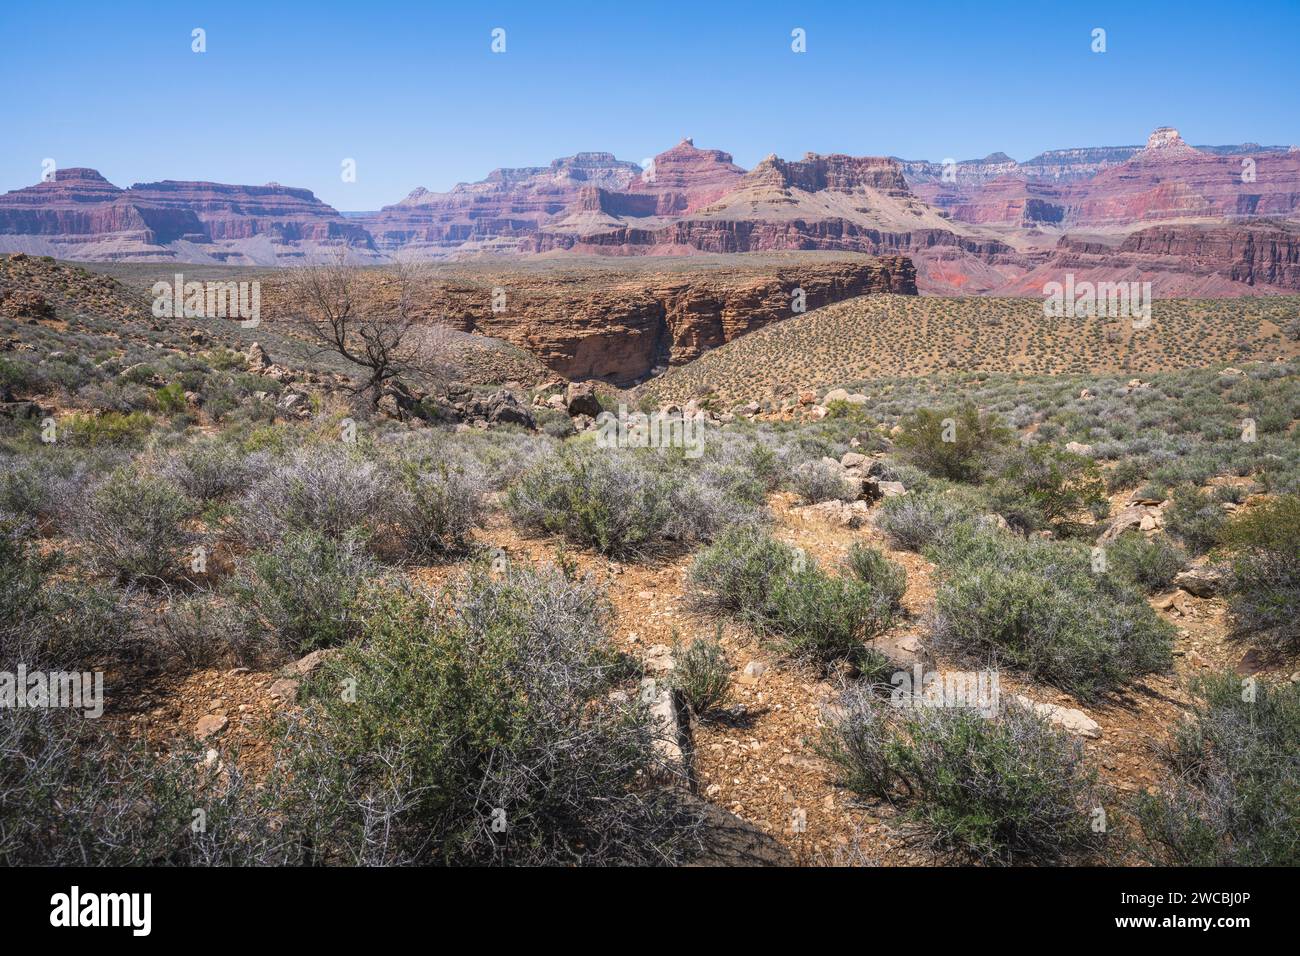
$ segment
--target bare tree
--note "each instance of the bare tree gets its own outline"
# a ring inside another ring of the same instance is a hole
[[[421,264],[401,260],[383,269],[363,270],[348,261],[347,249],[341,249],[328,260],[289,269],[283,283],[289,312],[296,326],[320,353],[334,353],[361,370],[360,382],[353,391],[373,409],[388,386],[405,379],[419,379],[425,385],[445,380],[451,372],[449,330],[431,317],[427,308],[420,307],[427,272]]]

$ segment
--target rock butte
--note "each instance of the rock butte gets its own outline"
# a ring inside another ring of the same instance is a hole
[[[769,156],[747,173],[722,150],[698,148],[689,138],[653,158],[644,168],[605,152],[582,152],[542,166],[494,170],[486,179],[437,193],[421,188],[376,212],[343,215],[302,188],[166,181],[119,189],[90,168],[61,169],[52,180],[0,195],[0,249],[93,261],[132,260],[281,265],[345,245],[359,261],[383,261],[397,254],[426,259],[589,255],[619,257],[824,250],[910,258],[921,292],[1039,294],[1046,276],[1072,270],[1108,279],[1151,278],[1156,296],[1257,294],[1300,290],[1300,151],[1277,145],[1189,146],[1175,128],[1159,127],[1144,145],[1053,150],[1021,163],[1002,153],[960,162],[809,154],[799,161]]]

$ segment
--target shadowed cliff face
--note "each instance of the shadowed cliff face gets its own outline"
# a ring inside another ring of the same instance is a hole
[[[531,350],[558,373],[573,379],[597,378],[624,385],[645,379],[659,364],[680,365],[747,332],[800,313],[793,310],[800,290],[807,310],[860,295],[885,292],[916,294],[915,272],[907,258],[889,257],[871,261],[852,261],[774,268],[741,264],[726,271],[650,272],[628,278],[582,272],[551,274],[541,282],[499,277],[508,304],[505,312],[493,313],[484,290],[446,287],[435,293],[447,319],[462,329],[479,331]]]
[[[878,293],[916,294],[915,270],[907,257],[834,257],[796,254],[779,258],[749,257],[720,263],[694,265],[691,259],[661,259],[630,265],[552,264],[534,267],[476,265],[463,267],[434,266],[422,293],[419,313],[430,322],[443,322],[460,330],[482,333],[528,350],[554,371],[570,379],[601,379],[621,386],[639,382],[659,368],[681,364],[753,330],[809,310],[857,296]],[[272,275],[264,299],[264,313],[273,316],[290,314],[293,304],[284,301]],[[366,274],[382,278],[383,270]]]

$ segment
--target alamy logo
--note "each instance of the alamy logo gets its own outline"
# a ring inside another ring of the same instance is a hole
[[[239,319],[242,327],[253,328],[260,324],[260,281],[231,281],[185,282],[182,274],[177,273],[172,284],[161,280],[150,288],[153,296],[152,313],[155,318],[222,318]]]
[[[25,664],[19,664],[16,672],[0,671],[0,709],[81,709],[85,717],[95,719],[103,714],[103,684],[104,676],[102,672],[59,672],[27,671]]]
[[[639,412],[629,413],[626,405],[620,405],[617,415],[607,411],[597,416],[598,429],[596,439],[597,448],[652,448],[661,449],[682,447],[687,458],[698,458],[703,454],[704,446],[705,414],[701,411],[692,414],[655,412],[650,414]]]
[[[1134,328],[1144,328],[1150,324],[1152,295],[1150,282],[1076,282],[1073,273],[1067,273],[1064,283],[1052,281],[1043,285],[1044,303],[1044,315],[1049,318],[1107,317],[1112,318],[1134,318]]]
[[[50,924],[55,927],[130,927],[136,937],[149,936],[151,931],[151,893],[81,893],[78,886],[73,885],[69,893],[54,894],[51,898]]]
[[[995,671],[962,672],[954,671],[927,671],[917,663],[911,672],[899,671],[892,675],[891,705],[901,708],[923,708],[932,707],[959,708],[977,710],[983,717],[992,718],[998,714],[1000,695],[999,674]]]

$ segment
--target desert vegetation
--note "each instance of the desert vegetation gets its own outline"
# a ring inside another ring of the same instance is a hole
[[[0,500],[0,670],[100,672],[107,690],[101,718],[70,708],[0,709],[0,861],[16,864],[669,864],[712,859],[711,815],[738,820],[777,862],[830,862],[853,839],[873,863],[1294,863],[1295,705],[1300,394],[1291,361],[1246,362],[1145,373],[958,371],[837,381],[846,395],[779,398],[712,387],[670,415],[705,411],[699,448],[609,447],[560,382],[493,379],[379,387],[395,401],[359,402],[345,366],[288,331],[226,325],[70,311],[68,301],[131,301],[124,289],[56,263],[44,271],[70,290],[48,317],[3,323]],[[897,678],[919,673],[995,672],[1003,690],[995,714],[966,707],[896,706]],[[657,412],[653,389],[595,399]]]

